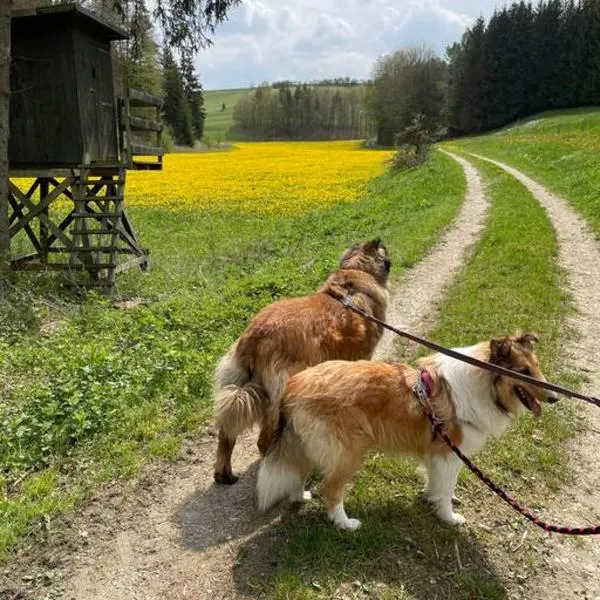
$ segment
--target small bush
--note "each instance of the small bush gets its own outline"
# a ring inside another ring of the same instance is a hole
[[[173,134],[168,126],[164,127],[160,137],[160,144],[163,149],[165,153],[169,153],[173,151],[174,145],[174,141]]]
[[[427,159],[429,148],[417,151],[412,147],[408,145],[401,145],[389,161],[389,165],[390,169],[393,173],[422,165]]]
[[[419,114],[414,117],[410,125],[401,132],[395,135],[394,140],[397,151],[389,161],[390,169],[393,173],[418,166],[424,163],[427,159],[433,139],[431,135],[425,128],[423,124],[423,115]]]

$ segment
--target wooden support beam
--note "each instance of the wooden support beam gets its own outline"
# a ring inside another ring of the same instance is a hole
[[[137,145],[132,145],[131,150],[132,156],[136,155],[155,156],[162,156],[164,153],[164,149],[160,147],[149,146]]]
[[[139,131],[148,131],[161,132],[163,128],[162,123],[155,121],[138,117],[136,116],[130,115],[129,120],[131,129]]]
[[[134,266],[139,266],[145,271],[148,267],[148,260],[147,256],[138,256],[120,264],[115,267],[115,273],[117,274],[126,270]]]
[[[70,180],[65,180],[42,201],[37,205],[33,204],[29,198],[19,190],[19,188],[11,182],[9,182],[10,190],[14,196],[16,201],[28,209],[27,215],[11,228],[11,236],[15,235],[17,232],[37,216],[40,221],[47,225],[50,231],[67,246],[71,246],[71,241],[58,226],[49,219],[44,213],[44,208],[48,206],[54,199],[60,195],[65,187],[69,185]]]
[[[29,222],[36,217],[44,220],[50,222],[48,218],[43,214],[46,208],[58,197],[59,197],[72,181],[71,179],[66,179],[60,184],[36,205],[32,203],[28,196],[22,192],[13,182],[9,181],[9,188],[16,201],[27,208],[29,212],[20,219],[17,223],[10,228],[10,235],[12,237]]]
[[[153,106],[157,107],[162,108],[163,104],[163,100],[161,97],[155,96],[145,92],[138,90],[129,88],[128,93],[129,102],[131,106],[142,107],[146,107]]]
[[[23,229],[34,246],[38,253],[41,252],[42,246],[28,222],[24,222]],[[8,198],[11,207],[13,211],[13,217],[22,221],[26,221],[24,216],[20,205],[15,200],[13,195],[10,192]],[[11,216],[11,224],[13,220]]]
[[[73,220],[72,212],[68,214],[58,226],[59,231],[65,231],[70,224]],[[52,246],[57,239],[56,235],[52,234],[48,237],[47,244],[47,248],[51,250]]]

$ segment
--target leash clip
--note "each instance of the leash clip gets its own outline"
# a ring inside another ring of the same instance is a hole
[[[437,434],[437,429],[443,425],[442,421],[436,416],[430,401],[428,393],[428,387],[423,380],[423,370],[419,368],[416,382],[412,388],[413,393],[419,402],[426,417],[431,421],[432,427],[432,432],[434,436]]]
[[[351,295],[347,295],[341,299],[341,303],[348,308],[353,308],[353,304]]]

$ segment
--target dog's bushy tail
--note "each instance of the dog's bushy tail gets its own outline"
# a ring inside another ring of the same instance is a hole
[[[304,477],[302,465],[307,463],[301,444],[290,423],[281,428],[277,438],[270,448],[262,462],[259,471],[257,481],[258,507],[261,512],[265,511],[285,497],[296,498],[303,489]]]
[[[265,390],[259,385],[250,381],[250,371],[242,365],[237,358],[234,345],[221,360],[217,368],[214,400],[215,404],[215,418],[217,427],[223,431],[228,438],[235,440],[239,434],[250,428],[257,422],[263,419],[265,408],[268,403],[268,396]]]

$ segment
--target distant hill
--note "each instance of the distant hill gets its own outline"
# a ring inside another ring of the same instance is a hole
[[[206,114],[206,118],[204,130],[204,136],[209,137],[212,142],[240,139],[240,135],[232,133],[231,129],[233,125],[233,109],[238,99],[253,88],[239,88],[241,89],[208,90],[204,92]],[[340,86],[331,84],[334,80],[326,80],[322,82],[314,82],[308,85],[313,85],[331,87],[346,87],[342,82]],[[221,110],[224,102],[226,110]],[[363,85],[359,81],[356,85]],[[340,82],[345,81],[341,77]]]
[[[249,88],[243,89],[234,89],[205,91],[204,95],[205,99],[206,119],[205,123],[204,136],[208,136],[214,143],[219,138],[224,141],[232,138],[231,128],[233,124],[233,109],[237,99],[249,91]],[[221,110],[224,102],[226,110]]]

